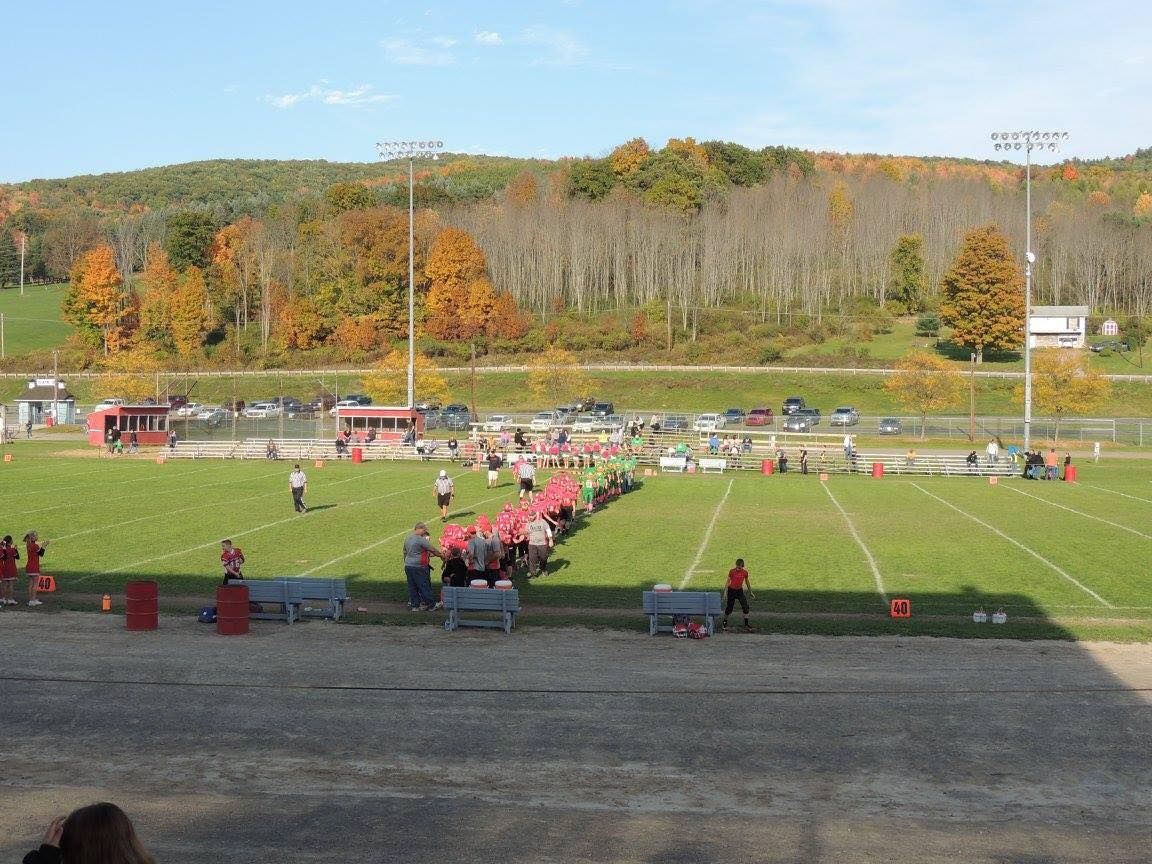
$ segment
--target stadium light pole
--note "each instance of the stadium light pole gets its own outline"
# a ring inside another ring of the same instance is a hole
[[[1031,190],[1031,153],[1035,150],[1039,152],[1057,152],[1060,144],[1068,139],[1069,133],[1065,131],[1050,131],[1026,131],[994,132],[990,135],[995,151],[1023,151],[1026,165],[1026,201],[1025,310],[1024,357],[1025,367],[1024,404],[1024,449],[1029,451],[1031,444],[1032,399],[1031,350],[1031,302],[1033,266],[1037,258],[1032,249]]]
[[[420,158],[438,159],[439,152],[443,147],[443,141],[383,141],[376,144],[379,157],[386,161],[398,159],[408,159],[408,186],[409,236],[408,241],[409,273],[408,296],[408,334],[409,352],[407,374],[407,408],[414,408],[414,373],[415,359],[414,336],[414,160]]]

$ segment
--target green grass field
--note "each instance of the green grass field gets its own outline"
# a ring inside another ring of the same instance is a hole
[[[4,353],[8,358],[34,351],[63,346],[73,327],[60,319],[59,306],[67,285],[25,285],[25,294],[21,296],[18,288],[8,287],[0,291],[0,313],[4,313]]]
[[[522,587],[526,609],[546,607],[553,620],[613,623],[638,605],[640,591],[661,580],[682,587],[719,590],[735,557],[746,558],[757,594],[756,611],[777,613],[764,627],[789,632],[919,633],[945,635],[1152,639],[1152,578],[1145,563],[1152,538],[1152,467],[1137,459],[1082,467],[1079,484],[949,478],[907,479],[834,476],[827,484],[799,475],[656,476],[586,520],[555,551],[549,576]],[[332,463],[309,467],[311,513],[297,516],[291,508],[286,463],[186,461],[157,465],[149,458],[94,459],[59,456],[50,445],[14,444],[14,462],[0,465],[1,531],[19,537],[32,528],[52,541],[44,565],[68,595],[120,593],[129,578],[156,578],[163,596],[209,597],[219,578],[219,539],[230,536],[245,550],[250,578],[306,574],[346,577],[357,601],[403,601],[405,595],[399,544],[414,522],[436,516],[431,488],[436,466],[402,463]],[[492,515],[515,494],[510,478],[497,490],[486,490],[481,473],[457,469],[458,506],[453,521],[470,522],[478,512]],[[969,615],[978,607],[1007,610],[1011,623],[1002,627],[972,625]],[[915,614],[909,623],[886,618],[888,598],[909,597]]]

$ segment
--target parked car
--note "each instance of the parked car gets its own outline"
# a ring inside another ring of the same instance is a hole
[[[791,432],[809,432],[815,424],[812,415],[798,413],[789,416],[784,420],[783,427],[784,431]],[[818,417],[815,421],[818,422]]]
[[[298,403],[293,404],[286,404],[283,409],[284,416],[290,419],[315,419],[317,411],[309,406],[305,406]]]
[[[373,401],[371,397],[363,394],[346,394],[346,399],[355,401],[358,405],[363,406],[371,405]]]
[[[223,411],[223,408],[215,406],[202,406],[195,415],[196,419],[202,420],[207,418],[211,413],[218,411]]]
[[[199,413],[196,419],[208,425],[213,427],[221,425],[231,417],[230,412],[222,408],[212,408]]]
[[[689,416],[678,414],[669,414],[662,419],[660,426],[662,431],[685,431],[689,430],[691,426],[691,422]]]
[[[194,402],[189,402],[175,411],[176,415],[180,417],[196,417],[206,406],[200,403]]]
[[[489,432],[499,432],[513,425],[514,421],[511,415],[501,414],[488,415],[490,416],[482,424],[482,431]]]
[[[469,429],[470,419],[470,413],[450,412],[445,411],[441,413],[440,418],[441,427],[451,431],[463,431]]]
[[[102,400],[94,406],[94,411],[104,411],[117,406],[125,404],[123,399],[119,398],[107,398]]]
[[[593,397],[589,396],[575,401],[572,406],[572,413],[590,412],[596,401]]]
[[[247,407],[243,412],[243,416],[250,418],[270,418],[280,416],[281,410],[280,406],[269,402],[257,402]]]
[[[529,428],[535,432],[547,432],[554,426],[559,424],[561,420],[559,413],[555,411],[538,412],[529,423]]]
[[[740,408],[727,408],[722,415],[725,421],[726,425],[739,425],[744,424],[746,415],[744,410]]]
[[[572,432],[589,433],[595,431],[597,426],[597,418],[590,414],[583,414],[576,416],[572,424]]]
[[[831,426],[847,426],[856,425],[859,421],[859,415],[857,411],[854,407],[846,406],[836,407],[830,417],[829,422]]]
[[[882,435],[898,435],[902,433],[902,424],[899,418],[890,418],[882,418],[879,423],[878,432]]]
[[[328,412],[330,416],[336,417],[342,411],[361,407],[361,403],[354,398],[340,400],[334,404],[332,408]]]
[[[763,407],[758,407],[751,410],[746,417],[744,421],[746,426],[759,426],[772,425],[774,421],[774,413],[771,408]]]
[[[626,418],[622,415],[618,414],[610,414],[605,416],[598,418],[598,430],[613,432],[623,428],[626,422]]]
[[[803,408],[794,415],[792,416],[804,416],[809,418],[811,425],[819,425],[821,418],[821,413],[819,409],[815,408]]]
[[[428,399],[417,401],[414,406],[414,409],[419,412],[424,413],[431,411],[439,410],[441,407],[441,402],[436,399]]]
[[[330,393],[323,393],[316,396],[305,406],[316,412],[330,410],[335,404],[336,400]]]
[[[615,413],[613,402],[595,402],[591,408],[591,412],[594,416],[601,417],[607,416]]]
[[[1099,353],[1106,350],[1122,352],[1130,350],[1128,344],[1122,341],[1114,340],[1110,340],[1093,344],[1089,346],[1090,352]]]
[[[693,426],[695,431],[714,431],[725,428],[726,423],[725,419],[722,415],[714,413],[706,413],[698,416]]]
[[[187,395],[169,395],[167,398],[167,402],[170,412],[181,407],[189,401]]]
[[[453,403],[444,407],[441,411],[445,414],[449,414],[458,413],[466,415],[470,413],[469,407],[467,405],[460,403]]]
[[[805,400],[801,397],[792,396],[785,399],[782,406],[782,413],[785,415],[791,415],[795,414],[806,407]]]

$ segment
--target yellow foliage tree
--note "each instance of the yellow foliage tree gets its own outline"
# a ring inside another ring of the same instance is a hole
[[[106,358],[102,365],[106,372],[99,380],[97,396],[123,398],[131,402],[137,402],[156,393],[155,374],[161,370],[161,364],[154,349],[146,346],[139,346],[132,349],[121,351]]]
[[[956,260],[941,281],[942,300],[940,306],[941,321],[952,328],[951,341],[975,351],[977,364],[982,362],[985,349],[1010,349],[1021,345],[1024,328],[1024,280],[1006,238],[994,224],[968,231]]]
[[[176,293],[177,283],[177,274],[170,264],[168,254],[155,242],[149,248],[148,263],[139,279],[143,290],[141,299],[139,336],[145,341],[157,345],[167,346],[171,344],[171,337],[169,317],[169,300]]]
[[[190,265],[181,284],[171,298],[169,306],[169,325],[173,343],[178,353],[182,355],[189,355],[199,351],[210,326],[211,319],[207,311],[209,306],[207,289],[202,270]]]
[[[553,345],[535,359],[530,365],[528,376],[528,388],[539,406],[553,406],[579,398],[584,398],[590,388],[590,378],[578,365],[579,361],[572,353]]]
[[[536,175],[526,169],[513,178],[506,190],[506,196],[509,202],[518,207],[525,207],[537,202],[539,195],[539,185]]]
[[[836,183],[829,196],[828,217],[830,223],[836,231],[841,232],[847,229],[854,216],[855,206],[844,183]]]
[[[1083,352],[1070,349],[1051,348],[1034,351],[1032,359],[1033,389],[1032,393],[1034,410],[1038,413],[1055,418],[1054,444],[1058,441],[1061,422],[1066,416],[1089,413],[1105,402],[1111,394],[1111,382],[1088,368]],[[1018,401],[1023,403],[1024,389],[1022,384],[1014,391]]]
[[[1134,204],[1133,211],[1134,215],[1141,218],[1145,217],[1152,216],[1152,193],[1146,192],[1142,192]]]
[[[921,417],[921,438],[925,435],[926,416],[930,412],[942,410],[954,406],[962,397],[965,386],[962,378],[948,361],[934,354],[922,351],[912,351],[894,364],[894,372],[884,381],[884,388],[903,406]]]
[[[492,287],[485,277],[487,265],[485,256],[470,234],[460,229],[446,228],[437,235],[429,252],[424,271],[431,284],[427,292],[425,327],[435,338],[468,341],[483,331],[493,297]]]
[[[665,152],[680,155],[693,164],[702,172],[708,168],[710,161],[707,150],[692,137],[687,137],[683,139],[670,138],[665,147]]]
[[[650,156],[650,148],[644,138],[637,137],[620,145],[613,150],[609,157],[609,161],[613,171],[618,177],[625,179],[635,174],[644,164]]]
[[[70,289],[62,304],[62,314],[64,318],[79,327],[86,327],[99,332],[105,357],[110,353],[110,338],[122,315],[122,299],[120,290],[123,280],[116,266],[114,252],[108,245],[101,245],[80,257],[73,268]]]
[[[378,403],[386,405],[404,405],[407,401],[407,379],[408,355],[406,351],[393,350],[374,367],[378,371],[363,378],[363,389]],[[436,399],[446,403],[450,398],[450,391],[447,382],[432,361],[417,353],[414,365],[414,389],[418,399]]]
[[[316,347],[322,343],[327,333],[327,325],[316,303],[310,298],[295,295],[287,298],[279,309],[275,334],[276,341],[282,348],[307,350]]]

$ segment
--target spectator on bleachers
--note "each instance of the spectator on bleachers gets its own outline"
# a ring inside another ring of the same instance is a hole
[[[130,820],[118,806],[103,802],[78,809],[66,817],[58,817],[52,820],[45,831],[39,848],[28,853],[23,860],[24,864],[115,864],[154,864],[154,859],[144,848]]]
[[[279,454],[277,446],[273,439],[269,439],[266,445],[266,459],[275,460],[279,458]]]

